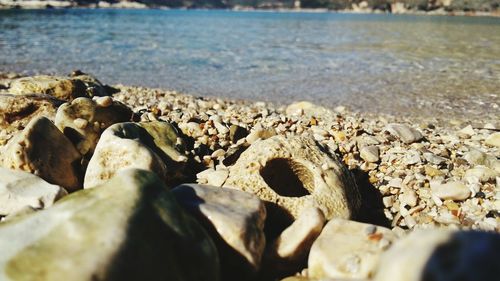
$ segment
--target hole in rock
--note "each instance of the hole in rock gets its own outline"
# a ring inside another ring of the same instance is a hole
[[[308,192],[313,190],[314,186],[313,176],[311,172],[303,165],[290,159],[282,158],[277,158],[269,161],[266,164],[260,171],[261,176],[271,189],[281,196],[290,197],[301,197],[311,194]]]

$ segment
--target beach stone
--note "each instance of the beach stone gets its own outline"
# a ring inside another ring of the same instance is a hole
[[[170,123],[166,122],[158,121],[151,122],[140,122],[138,125],[145,129],[152,139],[157,148],[162,152],[160,154],[159,150],[157,153],[167,162],[183,163],[187,162],[187,158],[185,155],[185,143],[177,129]]]
[[[40,76],[24,77],[15,80],[10,84],[9,93],[16,95],[42,94],[46,94],[62,100],[72,100],[79,97],[83,97],[87,96],[86,91],[86,87],[84,83],[78,80],[73,80],[69,78],[56,76],[38,75]]]
[[[232,143],[236,143],[239,140],[246,137],[248,134],[248,130],[240,126],[234,124],[230,126],[229,131],[229,137]]]
[[[428,165],[424,166],[425,175],[427,175],[431,177],[431,178],[436,177],[443,176],[446,174],[440,170]]]
[[[378,226],[335,218],[328,222],[318,238],[312,246],[308,262],[309,270],[309,277],[321,279],[322,278],[358,278],[362,279],[371,277],[375,271],[381,254],[398,238],[390,229]]]
[[[229,167],[229,177],[223,185],[240,189],[244,191],[256,194],[259,198],[267,202],[268,211],[280,213],[279,217],[283,221],[285,217],[296,219],[304,208],[315,207],[320,208],[328,220],[334,217],[349,218],[358,210],[360,203],[360,195],[356,184],[351,174],[339,159],[326,147],[321,146],[310,137],[293,137],[275,136],[268,139],[256,142],[243,152],[234,165]]]
[[[476,134],[476,133],[471,125],[469,125],[465,127],[458,131],[458,134],[459,136],[470,137]]]
[[[443,157],[436,155],[432,153],[426,152],[428,153],[423,153],[423,156],[429,163],[437,165],[440,165],[446,162],[447,159]]]
[[[488,136],[485,141],[485,144],[494,147],[500,147],[500,132],[496,132]]]
[[[135,123],[126,122],[115,124],[107,128],[102,134],[92,157],[89,162],[85,175],[84,184],[84,188],[90,188],[102,184],[114,176],[117,171],[126,168],[135,168],[153,171],[162,179],[166,178],[167,167],[161,158],[157,153],[159,150],[152,138],[145,129]]]
[[[204,184],[221,187],[229,176],[229,171],[226,169],[207,169],[197,174],[198,183]]]
[[[474,165],[484,165],[486,161],[487,157],[487,154],[477,149],[470,149],[470,151],[463,155],[463,157],[469,164]]]
[[[172,195],[156,175],[148,171],[129,169],[118,173],[114,178],[103,185],[93,189],[76,192],[68,196],[50,208],[42,211],[14,218],[0,224],[0,280],[38,280],[42,281],[75,280],[165,280],[214,281],[219,280],[219,268],[217,251],[211,239],[197,221],[181,208]]]
[[[364,135],[365,136],[360,136],[356,138],[356,143],[359,150],[360,150],[364,147],[369,146],[374,146],[380,144],[380,141],[376,138],[377,137]]]
[[[4,132],[0,136],[0,145],[2,145],[8,141],[8,139],[20,129],[22,130],[28,123],[28,122],[37,117],[44,116],[50,119],[54,118],[58,106],[62,104],[64,101],[56,99],[47,95],[34,95],[18,96],[7,94],[0,94],[0,131]]]
[[[494,181],[498,175],[500,177],[500,173],[496,171],[483,166],[475,166],[475,167],[466,171],[464,177],[465,179],[470,178],[476,178],[481,182],[485,183],[483,182]]]
[[[325,217],[321,210],[317,208],[309,208],[304,210],[293,224],[286,228],[272,245],[272,255],[275,260],[280,263],[292,264],[296,265],[306,261],[313,243],[320,234],[326,221]],[[300,268],[295,269],[299,270]]]
[[[417,130],[413,128],[403,124],[397,124],[393,123],[388,125],[387,124],[386,129],[390,134],[399,139],[403,142],[407,144],[410,144],[418,141],[422,139],[423,135]]]
[[[188,184],[185,184],[175,187],[171,192],[180,204],[189,212],[199,219],[212,236],[213,240],[220,246],[218,248],[221,255],[221,260],[224,268],[238,267],[238,263],[243,262],[248,266],[255,271],[259,269],[262,256],[265,246],[265,238],[263,230],[266,216],[266,212],[264,204],[255,195],[237,190],[206,185]],[[225,250],[228,246],[231,250],[229,251]],[[233,255],[236,251],[237,256]]]
[[[318,117],[326,121],[330,120],[334,120],[336,117],[336,113],[326,108],[316,104],[306,101],[299,101],[288,105],[285,111],[286,115],[291,116],[304,116],[309,118],[314,117]],[[313,123],[317,122],[317,120],[313,118],[314,122]],[[314,125],[316,124],[311,124]]]
[[[30,173],[2,168],[0,168],[0,216],[7,216],[11,214],[19,212],[24,208],[29,207],[35,209],[41,209],[49,207],[57,200],[68,193],[60,186],[50,184],[38,177]]]
[[[100,106],[94,101],[88,98],[81,97],[66,103],[59,107],[55,118],[55,124],[73,143],[78,150],[83,155],[92,155],[96,146],[102,131],[113,124],[128,121],[132,118],[132,111],[122,103],[116,102],[106,107]]]
[[[313,111],[317,106],[314,104],[310,102],[306,101],[300,101],[291,104],[287,106],[286,110],[286,114],[290,116],[295,115],[302,115],[307,112],[308,113]]]
[[[245,138],[248,143],[251,144],[257,141],[258,140],[264,140],[276,135],[276,133],[274,129],[258,129],[250,132]]]
[[[465,231],[457,231],[442,229],[416,230],[404,238],[398,241],[387,251],[383,254],[373,281],[414,281],[425,280],[448,281],[458,280],[477,281],[496,281],[500,275],[500,270],[498,266],[500,242],[500,235],[496,233]]]
[[[11,139],[2,150],[0,156],[0,166],[16,170],[22,170],[37,175],[48,182],[54,184],[59,185],[65,188],[69,191],[73,191],[81,188],[81,171],[80,162],[81,156],[70,141],[66,138],[50,120],[44,117],[39,117],[30,121],[24,130]]]
[[[374,163],[378,162],[380,160],[379,153],[379,148],[376,146],[365,146],[360,149],[360,157],[367,162]]]
[[[82,83],[84,84],[86,89],[85,90],[86,95],[90,97],[99,96],[105,96],[109,95],[108,91],[106,90],[106,86],[100,82],[97,78],[91,75],[79,72],[77,75],[71,75],[70,80],[74,81],[77,83]]]
[[[430,184],[432,194],[437,197],[444,200],[455,200],[460,201],[469,198],[471,193],[469,189],[462,183],[457,181],[453,182],[449,182],[444,184],[437,182],[431,181]]]

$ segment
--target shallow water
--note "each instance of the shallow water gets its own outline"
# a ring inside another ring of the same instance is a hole
[[[143,10],[78,10],[0,11],[0,71],[65,74],[77,68],[92,73],[106,83],[120,83],[173,89],[197,95],[210,95],[282,102],[305,99],[331,106],[342,104],[354,109],[372,112],[405,113],[432,115],[464,114],[474,118],[486,114],[500,115],[500,18],[321,13],[287,13],[265,12]]]

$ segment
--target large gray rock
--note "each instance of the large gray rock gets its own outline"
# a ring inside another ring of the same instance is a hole
[[[0,156],[0,165],[7,168],[26,171],[37,175],[50,183],[59,185],[71,191],[81,188],[81,177],[80,164],[81,156],[70,141],[64,136],[50,120],[44,117],[39,117],[30,121],[24,130],[11,139],[6,146],[2,148]]]
[[[123,122],[130,121],[133,113],[128,107],[121,103],[112,101],[109,96],[104,99],[110,99],[109,105],[104,103],[101,105],[91,99],[82,97],[66,103],[60,106],[55,117],[55,124],[73,143],[78,150],[83,155],[92,155],[102,132],[107,128],[113,124]]]
[[[494,233],[463,231],[456,231],[441,229],[430,229],[413,232],[406,237],[398,241],[386,252],[382,256],[376,273],[374,277],[374,281],[419,281],[423,280],[444,281],[491,281],[498,280],[500,273],[498,262],[500,258],[500,234]]]
[[[214,240],[227,246],[220,246],[219,250],[223,258],[222,262],[227,265],[225,268],[237,266],[234,261],[242,262],[248,265],[255,271],[259,269],[262,256],[265,246],[265,238],[263,230],[266,213],[264,204],[255,195],[232,189],[204,185],[190,184],[183,184],[173,189],[172,192],[180,204],[203,222],[205,222],[205,227],[214,235]],[[231,251],[223,251],[228,245]],[[237,252],[237,258],[231,253]]]
[[[229,176],[223,186],[234,187],[255,194],[264,201],[268,202],[268,206],[281,211],[292,218],[297,218],[304,208],[315,207],[320,208],[328,220],[334,217],[349,218],[357,211],[360,204],[360,196],[357,186],[350,173],[340,160],[331,151],[317,143],[314,139],[306,137],[292,137],[277,136],[255,142],[243,153],[234,165],[229,168]]]
[[[367,279],[372,276],[375,271],[380,256],[397,238],[395,234],[389,229],[380,226],[339,219],[333,219],[327,223],[317,240],[314,243],[311,249],[308,262],[309,270],[309,277],[321,279],[322,278],[338,278]]]
[[[40,209],[50,207],[58,199],[67,194],[65,190],[57,185],[53,185],[34,175],[26,172],[0,168],[0,216],[7,216],[18,212],[27,207],[35,209]]]
[[[23,216],[17,217],[0,224],[0,280],[78,281],[105,280],[144,280],[215,281],[219,279],[219,268],[217,252],[210,238],[198,223],[180,207],[158,177],[151,172],[130,169],[122,172],[102,186],[93,189],[80,191],[69,195],[49,209]]]

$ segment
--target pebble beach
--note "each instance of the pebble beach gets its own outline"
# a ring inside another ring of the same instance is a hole
[[[449,119],[401,114],[395,115],[357,112],[340,104],[332,109],[306,101],[281,104],[194,96],[167,90],[120,85],[106,86],[92,76],[77,72],[67,77],[44,76],[24,77],[4,73],[0,82],[0,172],[5,175],[12,171],[34,174],[42,183],[59,188],[44,192],[26,184],[20,192],[4,175],[0,181],[0,205],[9,206],[0,210],[0,237],[20,232],[24,224],[39,218],[42,229],[51,228],[64,239],[55,246],[44,237],[34,238],[19,237],[13,240],[16,247],[6,248],[11,257],[30,250],[30,255],[54,255],[59,250],[32,250],[36,244],[63,251],[74,237],[70,230],[56,227],[58,212],[67,214],[66,219],[83,233],[88,225],[73,219],[71,202],[91,200],[119,180],[117,174],[134,182],[138,174],[125,168],[146,170],[168,186],[181,206],[204,228],[209,220],[212,226],[207,231],[220,255],[221,265],[212,265],[204,277],[154,278],[147,280],[218,280],[218,274],[225,280],[420,280],[418,276],[447,272],[444,268],[428,266],[430,253],[440,244],[450,242],[454,250],[465,253],[465,260],[477,258],[467,244],[479,239],[494,249],[499,245],[500,215],[500,121],[494,111],[486,114],[484,120],[465,120],[458,115]],[[13,267],[12,259],[0,257],[0,280],[17,280],[25,271]],[[75,270],[82,276],[97,274],[105,280],[111,280],[103,264],[114,262],[114,258],[102,254],[103,263]],[[63,139],[72,148],[63,148],[62,141],[53,146],[41,147],[42,141],[36,141],[38,126],[48,135]],[[231,266],[219,243],[222,238],[232,249],[231,253],[245,260]],[[72,180],[70,172],[55,173],[50,169],[70,169],[61,158],[72,158],[79,167]],[[76,256],[96,246],[90,237]],[[47,268],[66,277],[65,271],[42,263]],[[484,257],[498,260],[498,252],[489,251]],[[40,158],[56,164],[50,167],[42,166]],[[413,257],[406,257],[401,250],[415,251]],[[162,271],[153,266],[152,276],[160,276]],[[292,216],[279,217],[276,207]],[[491,269],[483,280],[495,280]],[[204,200],[194,200],[188,189]],[[203,253],[208,261],[213,254],[207,250]],[[151,139],[156,145],[154,150],[146,139]],[[116,235],[124,240],[131,239],[124,234]],[[239,276],[230,269],[241,268]],[[178,268],[191,268],[183,262]],[[142,135],[142,128],[147,131],[147,138]],[[45,116],[49,123],[38,121]],[[135,225],[129,222],[128,228],[133,230]],[[104,230],[97,236],[108,236]],[[51,125],[58,128],[52,134]],[[438,265],[442,256],[436,255]],[[65,280],[50,278],[38,280]],[[475,270],[465,267],[464,272]]]

